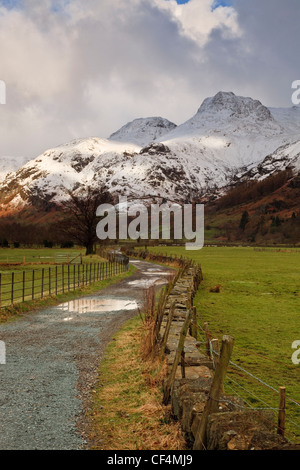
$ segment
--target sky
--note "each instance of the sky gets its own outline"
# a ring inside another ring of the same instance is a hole
[[[299,26],[300,0],[43,0],[0,0],[0,79],[6,83],[6,105],[0,105],[0,157],[6,156],[34,158],[47,149],[75,139],[93,136],[106,138],[126,123],[140,117],[161,116],[179,125],[194,115],[206,97],[213,96],[219,91],[231,91],[238,95],[255,98],[272,107],[291,107],[291,83],[300,78],[299,57],[300,30]]]

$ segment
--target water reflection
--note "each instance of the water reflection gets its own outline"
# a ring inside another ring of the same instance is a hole
[[[97,313],[125,310],[133,310],[138,308],[138,303],[134,300],[115,298],[85,298],[83,299],[77,299],[61,304],[57,308],[63,312],[84,314],[90,312],[99,312]]]
[[[151,286],[158,285],[163,285],[167,283],[167,280],[162,278],[152,278],[150,279],[145,279],[132,281],[128,282],[129,285],[137,287],[148,288]]]

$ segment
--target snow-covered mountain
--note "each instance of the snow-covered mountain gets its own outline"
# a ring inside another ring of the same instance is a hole
[[[20,207],[40,201],[53,202],[57,203],[67,197],[66,189],[76,191],[88,186],[99,188],[105,183],[112,193],[130,196],[137,199],[144,197],[160,196],[168,199],[186,201],[196,196],[213,193],[219,188],[229,185],[235,178],[259,166],[270,155],[278,155],[278,160],[284,156],[286,165],[298,158],[296,149],[300,139],[300,108],[280,109],[268,109],[259,101],[235,95],[231,92],[220,92],[213,97],[205,99],[195,115],[186,122],[178,126],[163,118],[138,119],[124,126],[107,139],[93,138],[77,140],[49,150],[8,176],[0,186],[0,203],[4,206]],[[295,164],[295,171],[300,169]]]
[[[172,129],[176,128],[176,124],[169,121],[160,117],[152,117],[150,118],[143,118],[137,119],[125,125],[120,129],[109,137],[109,140],[123,142],[127,142],[134,143],[140,146],[146,146],[149,142],[160,141],[164,134],[168,133]]]
[[[17,158],[6,156],[4,156],[0,158],[0,182],[4,180],[8,174],[16,171],[28,161],[30,159],[24,158],[26,157]]]

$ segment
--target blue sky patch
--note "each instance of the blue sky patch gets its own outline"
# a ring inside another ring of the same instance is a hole
[[[232,6],[232,1],[230,0],[215,0],[213,8],[214,9],[220,6]]]
[[[0,0],[0,6],[3,6],[7,8],[8,9],[18,8],[22,6],[22,0]]]
[[[230,6],[232,5],[232,1],[230,0],[215,0],[212,8],[213,10],[220,6]],[[179,4],[185,4],[189,2],[189,0],[177,0],[175,1]]]

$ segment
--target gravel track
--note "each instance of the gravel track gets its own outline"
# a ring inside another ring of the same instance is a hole
[[[98,367],[108,342],[113,334],[120,329],[123,322],[135,315],[138,307],[142,302],[145,289],[154,282],[160,286],[167,281],[167,275],[171,270],[146,262],[131,261],[138,269],[133,275],[92,295],[34,313],[24,315],[15,321],[0,325],[0,340],[6,343],[6,365],[0,365],[0,450],[72,450],[89,448],[85,438],[86,424],[84,420],[84,410],[92,388],[97,378]]]

